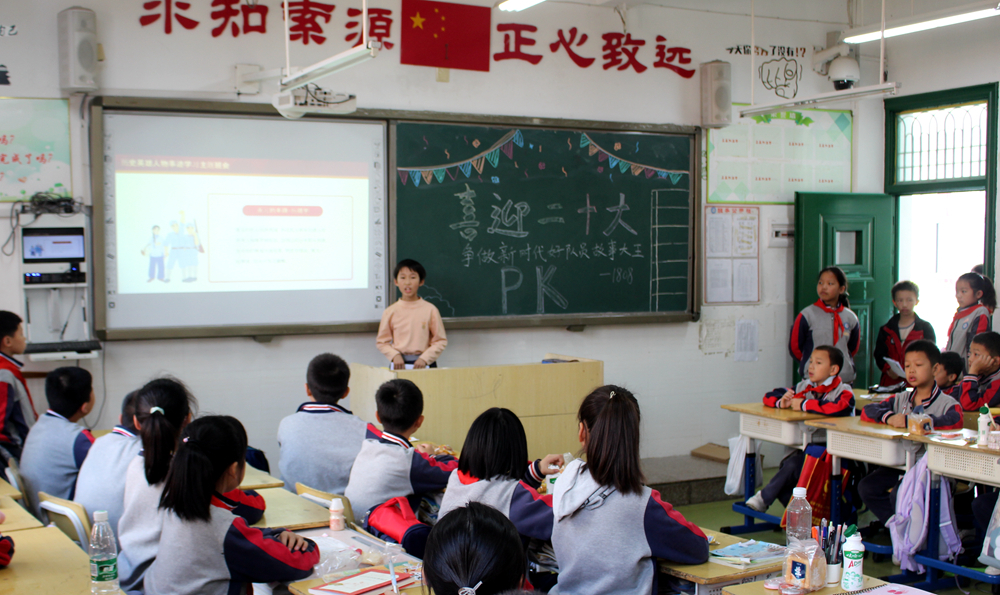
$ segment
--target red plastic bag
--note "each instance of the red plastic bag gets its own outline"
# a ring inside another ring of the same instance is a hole
[[[819,445],[809,445],[806,449],[806,458],[796,487],[805,487],[807,491],[807,500],[811,506],[814,526],[819,526],[822,519],[831,519],[831,491],[832,455],[826,452],[826,448]],[[784,514],[781,521],[781,526],[786,527],[786,514]]]

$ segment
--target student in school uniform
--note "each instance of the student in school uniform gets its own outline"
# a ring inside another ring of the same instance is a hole
[[[996,295],[994,286],[989,279],[975,272],[969,272],[960,276],[956,282],[956,299],[959,306],[949,327],[947,344],[945,351],[957,352],[964,359],[968,358],[973,339],[978,335],[989,330],[991,326],[991,317],[996,305]]]
[[[107,511],[109,524],[116,529],[123,512],[124,502],[125,480],[129,464],[135,459],[141,449],[141,441],[134,426],[134,406],[136,391],[132,391],[123,400],[119,424],[109,433],[95,440],[79,472],[74,501],[82,505],[90,516],[95,511],[102,510]]]
[[[978,334],[972,341],[968,361],[968,374],[962,379],[959,390],[956,395],[964,411],[978,411],[982,406],[993,407],[1000,406],[1000,334],[991,331]]]
[[[306,379],[306,393],[310,400],[300,405],[294,414],[284,418],[279,424],[277,437],[280,450],[279,469],[286,488],[294,492],[296,482],[330,493],[343,494],[349,480],[351,468],[366,436],[366,423],[338,403],[349,394],[350,371],[348,364],[336,355],[325,353],[315,357],[308,365]]]
[[[27,342],[23,328],[22,319],[17,315],[8,311],[0,311],[0,405],[3,409],[0,415],[0,470],[5,469],[7,456],[20,459],[22,449],[29,430],[38,418],[25,379],[21,371],[24,364],[14,357],[24,353]]]
[[[924,339],[936,342],[934,328],[915,313],[915,308],[919,303],[919,288],[914,282],[904,280],[896,283],[892,288],[892,301],[898,312],[884,325],[880,328],[875,344],[873,355],[877,366],[882,373],[879,383],[882,386],[891,386],[903,381],[890,367],[885,360],[889,358],[902,365],[906,347],[915,341]]]
[[[939,365],[935,369],[935,380],[942,391],[956,399],[961,395],[961,385],[960,380],[965,376],[966,366],[960,355],[954,352],[945,351],[941,353]]]
[[[579,438],[586,454],[586,462],[579,458],[567,464],[554,487],[553,504],[555,519],[551,540],[560,569],[557,586],[550,592],[564,595],[600,593],[606,595],[655,593],[656,558],[684,564],[700,564],[708,560],[708,542],[703,532],[661,499],[659,493],[643,485],[639,454],[640,414],[638,403],[630,392],[618,386],[610,385],[598,388],[584,399],[579,411]]]
[[[527,442],[523,426],[518,417],[511,410],[493,407],[478,416],[469,429],[460,456],[457,470],[451,474],[438,514],[439,519],[472,502],[479,502],[495,508],[512,521],[520,534],[526,537],[546,540],[550,538],[553,524],[551,496],[540,496],[537,491],[545,475],[557,474],[564,463],[562,455],[548,455],[544,458],[528,463]]]
[[[402,297],[384,311],[380,323],[376,341],[377,348],[391,363],[390,368],[403,369],[406,364],[412,364],[414,368],[437,367],[436,362],[447,345],[447,339],[440,313],[434,305],[419,297],[418,290],[425,283],[426,271],[420,263],[411,259],[404,259],[398,263],[393,272],[394,282]]]
[[[855,407],[855,402],[851,386],[841,380],[839,372],[844,360],[841,351],[831,346],[818,346],[812,352],[807,370],[808,378],[799,383],[794,390],[779,388],[767,393],[763,399],[764,406],[798,410],[832,416],[853,416]],[[747,506],[760,512],[765,512],[776,499],[787,505],[798,482],[805,459],[805,452],[794,448],[782,461],[778,472],[766,486],[747,501]]]
[[[258,529],[250,527],[245,519],[234,515],[232,506],[223,495],[238,489],[244,477],[247,436],[241,422],[229,416],[209,416],[191,422],[184,430],[165,481],[160,508],[165,514],[159,552],[146,574],[144,583],[146,595],[167,595],[195,593],[203,595],[228,595],[251,592],[251,583],[290,582],[308,578],[319,561],[319,550],[314,542],[283,529]]]
[[[934,380],[934,368],[939,362],[940,352],[934,344],[926,339],[912,343],[907,349],[904,358],[904,369],[907,374],[907,382],[914,390],[900,392],[882,401],[866,405],[862,411],[862,421],[885,424],[898,428],[906,428],[907,416],[913,411],[922,411],[931,417],[935,430],[961,429],[963,422],[961,407],[955,399],[942,392]],[[901,470],[879,466],[871,466],[867,475],[861,479],[858,488],[863,502],[878,518],[883,525],[895,514],[896,487],[902,476]],[[923,454],[923,447],[920,443],[905,441],[904,446],[917,458]]]
[[[37,492],[43,492],[59,498],[70,499],[74,496],[78,472],[94,441],[92,433],[77,423],[91,411],[95,401],[91,374],[86,370],[76,367],[61,367],[47,374],[45,385],[49,408],[33,427],[25,443],[21,459],[21,474],[26,486],[26,496],[35,515],[42,519]]]
[[[805,308],[798,314],[791,329],[789,346],[791,354],[798,364],[798,370],[801,377],[807,377],[807,367],[813,347],[820,345],[831,345],[842,351],[844,358],[844,364],[839,374],[843,381],[849,384],[855,380],[855,367],[853,358],[857,354],[860,344],[859,324],[857,316],[850,308],[847,294],[848,286],[846,275],[839,267],[831,266],[821,270],[818,276],[817,285],[818,300]]]
[[[447,485],[451,472],[459,466],[454,457],[447,455],[431,456],[422,449],[418,450],[410,445],[410,438],[422,425],[423,396],[419,388],[410,380],[396,379],[382,384],[376,392],[377,419],[383,426],[382,433],[365,440],[352,468],[345,494],[360,519],[374,507],[396,497],[412,497],[443,490]]]

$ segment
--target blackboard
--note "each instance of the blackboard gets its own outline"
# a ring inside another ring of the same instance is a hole
[[[397,259],[411,258],[423,263],[429,274],[420,295],[436,305],[444,318],[556,315],[690,313],[693,269],[692,135],[401,122],[395,126],[395,218]]]

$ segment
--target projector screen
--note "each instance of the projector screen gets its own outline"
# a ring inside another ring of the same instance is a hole
[[[385,126],[381,123],[312,120],[300,121],[248,116],[151,114],[107,111],[104,115],[105,307],[106,330],[279,325],[322,325],[379,321],[385,302]]]

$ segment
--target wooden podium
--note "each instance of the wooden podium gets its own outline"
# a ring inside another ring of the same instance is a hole
[[[603,384],[603,361],[546,353],[544,359],[569,360],[565,363],[509,365],[415,370],[398,370],[351,363],[350,402],[352,411],[362,419],[376,424],[375,390],[384,382],[397,378],[411,380],[421,389],[424,399],[424,423],[415,436],[422,440],[449,445],[457,451],[462,448],[468,428],[483,411],[492,407],[504,407],[516,413],[523,423],[527,437],[529,455],[533,460],[547,455],[579,451],[577,412],[584,397]]]

